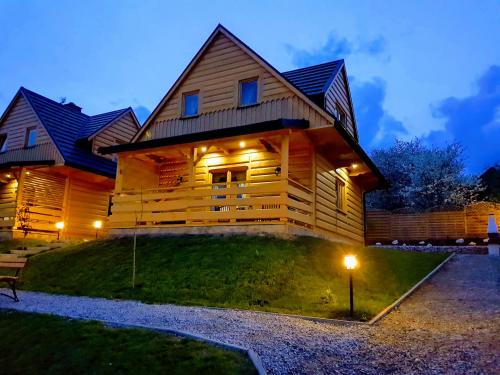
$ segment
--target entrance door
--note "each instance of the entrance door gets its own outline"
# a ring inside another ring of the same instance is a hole
[[[212,183],[218,185],[213,185],[213,190],[225,189],[232,186],[245,187],[244,181],[246,181],[246,170],[229,170],[219,170],[211,172],[212,176]],[[214,206],[213,209],[215,211],[229,211],[230,207],[228,206]],[[226,195],[214,195],[212,199],[226,199]],[[237,194],[236,197],[241,199],[243,198],[243,194]],[[236,209],[243,209],[238,206]]]

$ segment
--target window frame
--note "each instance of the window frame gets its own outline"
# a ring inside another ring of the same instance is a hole
[[[338,177],[336,179],[336,204],[337,210],[342,211],[340,212],[346,213],[346,184],[344,180]]]
[[[24,147],[26,148],[30,148],[35,146],[37,145],[38,135],[38,128],[35,126],[30,127],[26,128],[25,139]],[[34,143],[32,144],[30,144],[30,136],[32,131],[36,131],[35,136]]]
[[[181,118],[192,118],[196,117],[200,115],[200,91],[198,90],[193,90],[195,91],[191,91],[182,93],[181,110]],[[185,113],[186,105],[186,97],[190,96],[194,96],[196,95],[197,97],[197,103],[196,114],[187,114]]]
[[[4,153],[4,152],[8,151],[7,142],[8,134],[6,133],[2,133],[1,135],[0,133],[0,153]],[[3,140],[3,142],[1,142],[2,138]]]
[[[254,77],[245,78],[238,81],[238,108],[245,108],[258,105],[260,104],[260,80],[258,76],[254,76]],[[244,83],[248,83],[251,82],[255,82],[256,84],[256,95],[255,102],[253,103],[246,104],[242,104],[241,99],[242,99],[243,85]]]
[[[340,104],[340,103],[337,102],[336,105],[337,114],[338,118],[342,123],[345,126],[347,126],[347,114],[343,109]],[[344,119],[341,118],[343,117]]]

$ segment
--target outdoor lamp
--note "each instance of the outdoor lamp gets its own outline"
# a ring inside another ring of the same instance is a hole
[[[241,148],[245,148],[246,144],[246,142],[244,141],[240,141],[239,144],[240,149]]]
[[[353,301],[353,291],[352,270],[356,269],[357,263],[357,261],[356,256],[352,255],[346,255],[344,258],[344,264],[346,268],[349,272],[349,279],[350,301],[350,317],[353,318],[353,312],[354,308]]]
[[[99,228],[100,230],[102,227],[102,221],[100,220],[96,220],[95,222],[94,220],[93,226],[96,230],[96,240],[98,237]]]
[[[275,174],[276,176],[280,176],[281,172],[281,167],[279,166],[275,168]]]
[[[57,233],[57,239],[59,242],[60,237],[60,233],[61,231],[64,227],[64,222],[62,221],[58,221],[60,222],[56,222],[55,224],[57,231],[58,235]]]

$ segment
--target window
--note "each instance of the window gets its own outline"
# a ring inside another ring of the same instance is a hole
[[[336,183],[336,204],[337,208],[343,211],[345,210],[345,183],[341,180],[337,178]]]
[[[239,89],[239,106],[243,107],[246,106],[257,104],[258,90],[258,82],[257,78],[247,79],[249,80],[240,81]]]
[[[7,151],[7,135],[5,134],[0,134],[0,152],[4,152]]]
[[[32,128],[28,128],[26,132],[25,147],[31,147],[35,145],[36,145],[38,131],[37,131],[36,127],[30,127]]]
[[[193,93],[188,93],[183,95],[183,103],[182,116],[185,117],[189,117],[198,115],[199,95],[198,91]]]
[[[347,116],[346,114],[339,104],[337,104],[337,112],[339,120],[345,125],[347,124]]]

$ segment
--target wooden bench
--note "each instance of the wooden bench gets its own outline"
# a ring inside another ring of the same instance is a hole
[[[28,259],[12,254],[0,254],[0,269],[8,269],[12,271],[15,271],[14,275],[2,275],[0,272],[0,282],[4,282],[8,284],[9,287],[12,291],[13,296],[4,293],[0,293],[0,294],[8,297],[12,299],[16,302],[19,302],[16,292],[16,284],[19,279],[19,275],[21,270],[25,268]]]

